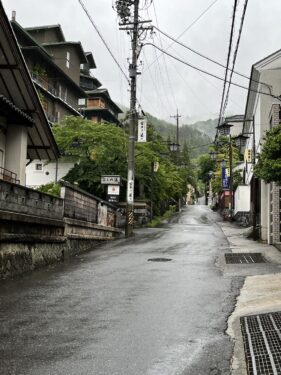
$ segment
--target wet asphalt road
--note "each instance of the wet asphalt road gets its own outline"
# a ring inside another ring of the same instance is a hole
[[[0,374],[33,375],[224,375],[229,374],[232,344],[225,332],[227,318],[233,309],[242,279],[224,276],[216,264],[216,258],[228,249],[228,243],[217,224],[218,216],[204,206],[190,206],[173,218],[172,222],[160,228],[138,230],[134,239],[118,241],[101,246],[95,250],[47,270],[38,271],[19,279],[7,281],[0,285]],[[173,259],[167,262],[152,262],[147,260],[158,257]]]

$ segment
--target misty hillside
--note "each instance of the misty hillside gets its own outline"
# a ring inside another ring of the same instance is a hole
[[[207,133],[208,132],[204,133],[198,129],[196,124],[192,125],[186,125],[180,126],[179,131],[179,142],[182,147],[185,141],[190,148],[191,156],[194,158],[200,155],[200,154],[208,152],[208,146],[212,141],[214,137],[210,137]],[[146,113],[148,120],[148,122],[152,124],[157,132],[165,139],[170,138],[171,142],[175,141],[176,135],[176,126],[173,124],[157,118],[153,116],[148,113]]]
[[[210,120],[203,121],[199,121],[193,124],[187,125],[194,129],[198,130],[209,136],[213,139],[214,138],[216,133],[216,129],[218,121],[217,119],[208,119]]]
[[[213,141],[215,134],[215,128],[217,125],[217,120],[210,120],[206,121],[200,121],[190,125],[184,125],[180,126],[179,131],[179,142],[182,147],[185,141],[190,148],[191,157],[195,158],[201,154],[208,152],[208,145]],[[150,114],[146,112],[146,115],[150,124],[152,124],[155,129],[165,140],[170,138],[171,142],[174,142],[176,138],[176,128],[175,124],[170,123],[164,120],[159,119]],[[124,112],[124,115],[128,109],[122,106],[120,106]]]

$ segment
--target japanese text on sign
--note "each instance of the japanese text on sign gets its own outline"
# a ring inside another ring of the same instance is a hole
[[[121,177],[116,175],[114,177],[114,175],[112,176],[101,176],[101,184],[110,185],[120,185],[121,181]]]
[[[138,120],[138,142],[146,142],[147,140],[147,119],[142,119]]]
[[[134,203],[134,181],[132,180],[128,180],[127,191],[127,203],[131,204]]]

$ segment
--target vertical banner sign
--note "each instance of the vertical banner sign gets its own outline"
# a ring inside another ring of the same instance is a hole
[[[145,118],[143,119],[139,119],[138,122],[138,142],[142,143],[147,141],[147,119]]]
[[[230,179],[227,175],[227,169],[224,167],[222,167],[222,188],[226,190],[229,189],[230,185]]]
[[[128,181],[127,190],[127,203],[132,204],[134,203],[134,180],[130,180]]]

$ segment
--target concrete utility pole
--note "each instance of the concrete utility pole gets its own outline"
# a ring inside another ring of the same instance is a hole
[[[179,149],[179,119],[181,116],[181,114],[180,116],[177,108],[177,114],[175,115],[170,116],[171,118],[175,118],[176,120],[176,143]]]
[[[137,97],[136,99],[137,85],[137,63],[140,52],[139,37],[146,30],[151,30],[151,27],[144,27],[143,24],[151,21],[139,21],[139,8],[140,0],[118,0],[116,4],[117,11],[121,19],[120,30],[125,30],[131,34],[132,38],[131,44],[132,54],[131,61],[129,65],[130,91],[130,111],[129,128],[128,151],[128,164],[127,187],[127,203],[126,236],[129,237],[133,235],[134,217],[134,197],[135,163],[135,146],[136,132],[138,117],[136,107]]]
[[[131,82],[130,97],[130,115],[129,130],[128,153],[128,164],[127,187],[127,209],[126,232],[126,236],[129,237],[133,235],[134,213],[134,185],[135,163],[135,133],[137,125],[136,100],[137,78],[137,65],[138,29],[139,7],[139,0],[134,0],[134,17],[133,21],[134,25],[133,29],[132,46],[132,59],[131,63],[129,67],[129,74]]]

